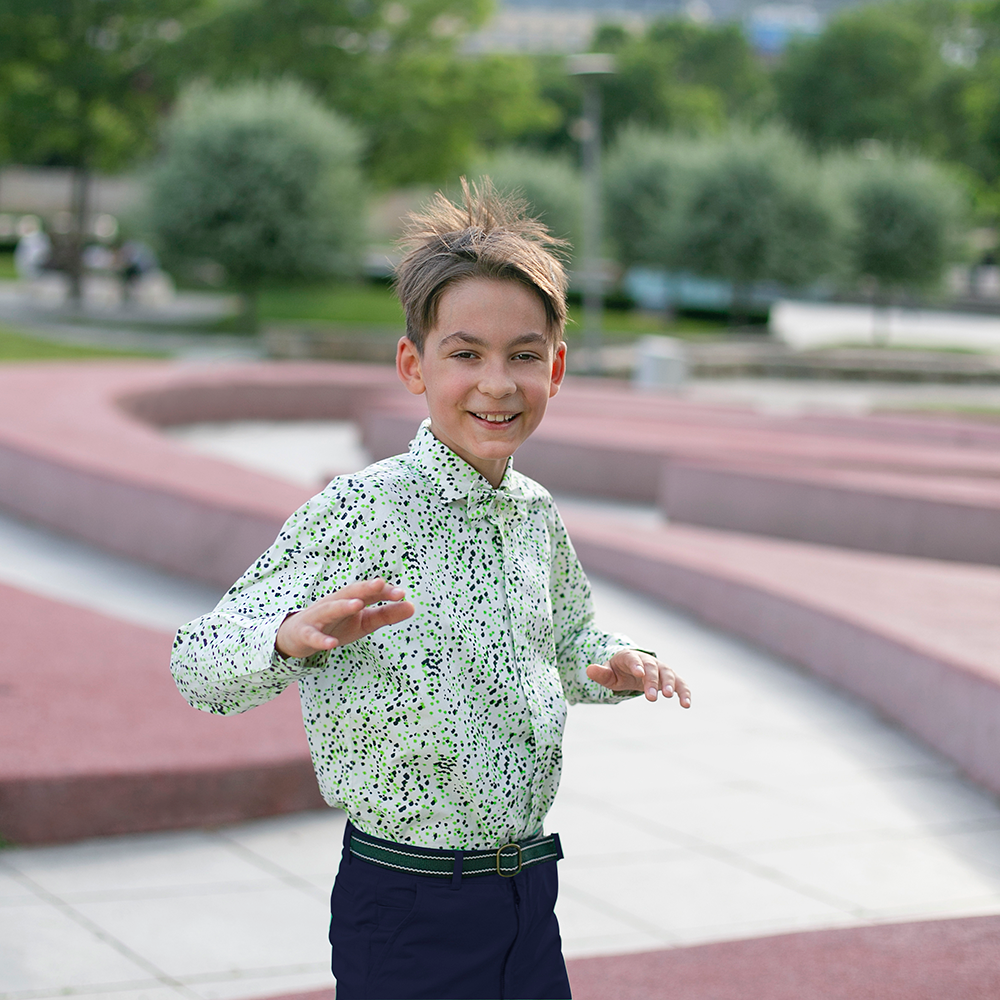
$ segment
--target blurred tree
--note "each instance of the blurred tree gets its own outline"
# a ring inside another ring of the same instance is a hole
[[[365,162],[374,181],[385,186],[427,181],[438,182],[464,168],[479,147],[505,143],[525,130],[552,125],[556,110],[539,97],[533,64],[527,59],[497,56],[465,57],[457,49],[464,36],[483,21],[492,7],[490,0],[289,0],[215,0],[185,37],[185,54],[190,71],[224,84],[247,78],[263,79],[294,76],[304,81],[322,100],[360,125],[367,139]]]
[[[939,41],[928,27],[898,3],[850,9],[832,20],[820,36],[794,40],[774,75],[778,110],[793,129],[818,148],[849,145],[868,139],[923,148],[931,147],[935,120],[935,94],[944,74]]]
[[[70,235],[69,266],[72,299],[79,301],[81,293],[81,254],[88,214],[88,180],[92,170],[116,171],[151,150],[158,114],[173,92],[175,81],[163,55],[183,35],[182,19],[200,0],[0,0],[0,132],[5,136],[6,155],[17,163],[66,165],[74,170],[73,199],[74,230]]]
[[[959,185],[938,168],[926,161],[883,153],[877,159],[845,158],[834,168],[850,213],[850,227],[847,243],[849,268],[853,277],[872,284],[875,307],[888,307],[894,292],[926,290],[939,282],[956,244],[955,238],[965,213],[964,195]],[[874,330],[876,339],[887,340],[888,330],[886,326],[881,332]]]
[[[243,297],[245,327],[255,329],[258,291],[267,279],[292,279],[355,273],[363,234],[363,191],[357,163],[360,144],[355,129],[326,109],[295,81],[247,84],[223,91],[196,89],[186,93],[168,127],[164,156],[150,177],[148,196],[149,222],[168,260],[209,259],[222,266]]]
[[[514,57],[490,56],[471,59],[421,53],[403,58],[384,68],[369,66],[369,85],[359,87],[334,105],[361,125],[369,140],[366,162],[374,181],[382,186],[442,181],[458,174],[483,150],[504,146],[527,129],[554,123],[557,112],[540,99],[531,62]]]
[[[643,34],[632,34],[616,24],[599,28],[590,46],[591,51],[610,52],[617,56],[617,73],[603,81],[603,134],[610,143],[623,125],[634,124],[661,130],[721,130],[731,118],[758,122],[770,106],[770,87],[767,72],[756,59],[739,25],[700,25],[685,19],[653,22]],[[560,110],[555,126],[523,134],[520,141],[548,150],[573,148],[572,129],[581,112],[580,84],[567,76],[564,58],[547,56],[537,59],[542,97]]]
[[[519,192],[528,203],[530,212],[542,221],[556,237],[568,240],[571,245],[566,254],[571,257],[573,248],[580,244],[581,183],[579,172],[567,159],[520,149],[509,149],[499,152],[478,164],[475,170],[491,179],[498,190],[508,193]]]
[[[971,63],[968,83],[962,93],[962,110],[968,126],[968,143],[965,149],[959,150],[962,160],[969,165],[988,188],[992,188],[995,217],[1000,217],[1000,0],[988,0],[973,6],[971,23],[967,25],[964,50],[966,61]]]
[[[709,139],[694,140],[690,137],[653,131],[631,125],[620,133],[605,162],[604,177],[606,208],[606,228],[617,258],[624,266],[642,264],[670,269],[680,266],[681,225],[686,201],[699,166],[710,160],[715,143]]]
[[[710,163],[700,168],[683,210],[678,251],[685,268],[701,275],[725,279],[733,285],[732,317],[736,323],[748,316],[750,289],[755,282],[772,281],[795,287],[804,285],[836,269],[839,221],[834,200],[823,184],[821,168],[792,137],[774,128],[755,134],[737,131],[730,134]]]
[[[735,323],[747,318],[750,294],[753,283],[771,280],[798,287],[836,271],[840,263],[837,250],[844,221],[833,192],[819,165],[793,137],[775,127],[754,133],[738,127],[723,135],[695,137],[633,129],[625,130],[607,159],[606,184],[608,228],[623,265],[644,264],[726,280],[733,286],[732,316]]]
[[[611,133],[627,121],[661,129],[696,130],[707,128],[721,129],[730,118],[756,119],[766,104],[768,83],[766,73],[753,54],[742,29],[737,24],[701,25],[686,19],[653,22],[644,35],[635,37],[599,31],[592,46],[595,51],[616,51],[619,71],[607,81],[604,106],[605,126]]]

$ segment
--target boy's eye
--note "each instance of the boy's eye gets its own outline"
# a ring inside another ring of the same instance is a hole
[[[514,360],[527,361],[539,360],[539,356],[537,354],[530,352],[522,352],[514,355]]]
[[[475,352],[468,350],[464,350],[460,351],[454,352],[451,356],[455,358],[467,359],[476,357]]]

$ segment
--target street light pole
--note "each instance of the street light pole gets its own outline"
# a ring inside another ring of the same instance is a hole
[[[615,72],[615,61],[611,54],[589,53],[570,56],[568,62],[569,73],[580,78],[583,85],[583,112],[578,135],[581,142],[584,189],[582,212],[582,237],[583,330],[589,372],[599,374],[602,368],[601,353],[604,280],[602,263],[601,116],[601,78]]]

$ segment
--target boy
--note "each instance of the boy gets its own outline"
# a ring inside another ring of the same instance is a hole
[[[537,426],[565,376],[565,278],[545,229],[485,186],[469,190],[462,208],[438,195],[425,215],[414,215],[396,285],[408,319],[397,353],[398,374],[410,393],[425,394],[430,414],[406,454],[376,464],[356,475],[339,478],[289,519],[275,543],[229,592],[214,612],[179,630],[172,666],[178,687],[193,706],[216,713],[239,712],[264,702],[297,680],[316,773],[325,799],[348,813],[343,856],[332,897],[331,941],[338,1000],[424,998],[558,998],[571,996],[554,911],[559,841],[541,830],[558,785],[566,701],[613,701],[643,691],[649,701],[676,693],[683,707],[691,705],[688,687],[654,656],[594,627],[588,585],[548,492],[510,467],[511,455]]]

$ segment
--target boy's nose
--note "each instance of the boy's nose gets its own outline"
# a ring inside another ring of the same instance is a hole
[[[501,398],[516,392],[517,387],[516,383],[504,366],[490,366],[483,374],[479,381],[478,387],[480,392],[494,398]]]

